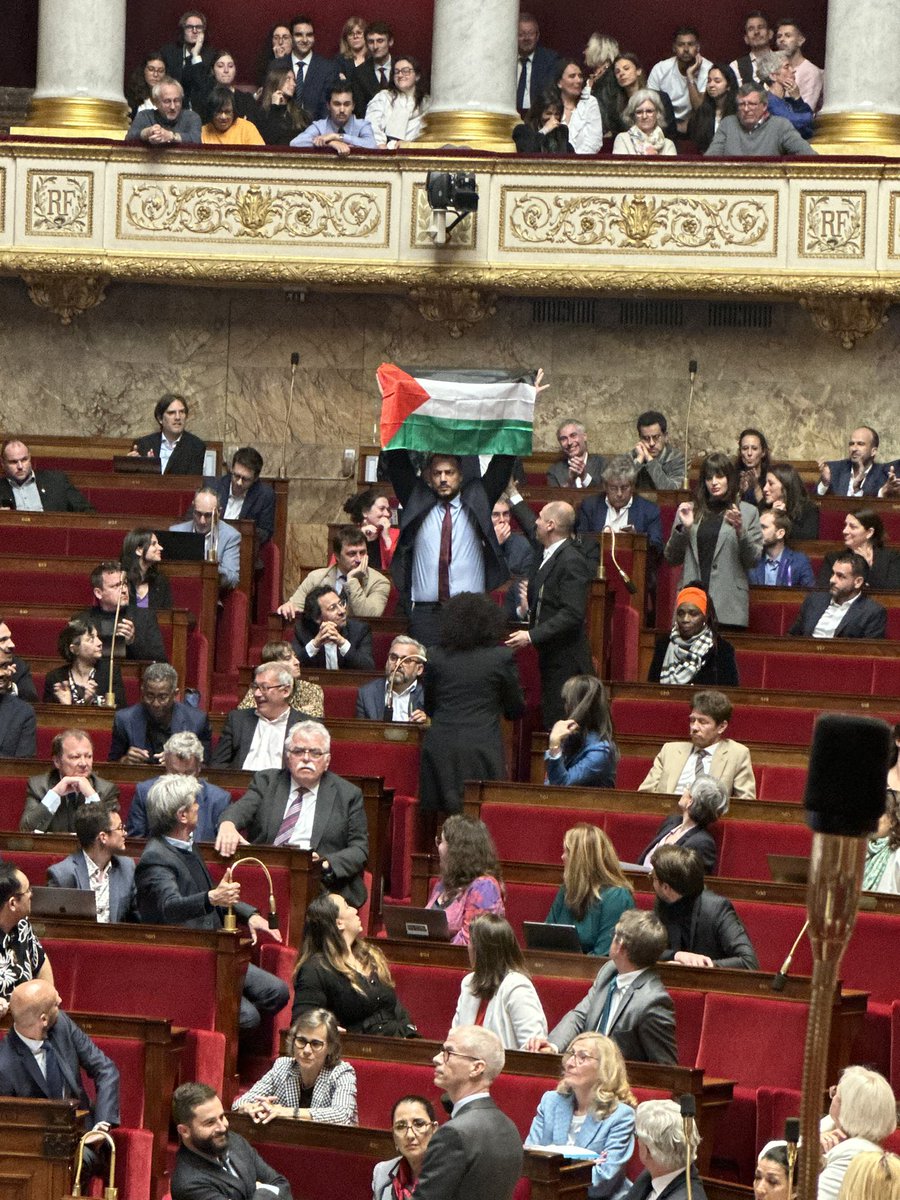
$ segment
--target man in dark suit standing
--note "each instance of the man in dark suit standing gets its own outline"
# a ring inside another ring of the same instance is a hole
[[[360,119],[364,119],[368,104],[377,93],[392,84],[393,63],[392,56],[393,37],[390,25],[376,20],[366,27],[366,42],[369,56],[354,69],[350,79],[354,100],[354,115]]]
[[[428,718],[423,709],[424,689],[421,679],[426,659],[426,648],[419,642],[404,635],[398,635],[392,642],[387,659],[384,679],[373,680],[358,688],[355,717],[370,720],[424,724]]]
[[[296,79],[295,101],[315,120],[322,120],[328,115],[327,108],[328,93],[338,78],[337,69],[333,62],[314,52],[315,36],[313,21],[308,15],[299,15],[292,20],[291,27],[293,46],[291,54],[274,60],[269,68],[291,69]]]
[[[834,461],[818,460],[820,480],[817,486],[818,495],[823,496],[827,494],[856,497],[877,495],[889,476],[887,467],[875,461],[880,441],[877,431],[868,426],[862,426],[852,431],[849,440],[847,459]]]
[[[429,1143],[415,1189],[416,1200],[470,1200],[474,1197],[488,1197],[492,1200],[510,1200],[522,1171],[523,1153],[521,1139],[514,1124],[496,1105],[490,1095],[490,1087],[505,1065],[505,1052],[497,1034],[476,1025],[465,1025],[452,1029],[433,1060],[435,1067],[434,1083],[453,1103],[451,1119],[439,1128]]]
[[[288,1181],[266,1164],[244,1138],[230,1131],[222,1103],[214,1089],[203,1083],[188,1082],[178,1086],[173,1095],[173,1115],[180,1139],[171,1184],[171,1200],[292,1200]]]
[[[241,829],[251,844],[283,845],[312,850],[314,860],[321,862],[323,880],[329,891],[340,893],[350,905],[359,908],[367,899],[362,874],[368,855],[368,828],[361,790],[330,771],[330,735],[325,725],[304,719],[292,727],[285,744],[288,769],[257,771],[245,795],[222,813],[215,849],[227,858],[234,854],[240,842]]]
[[[330,669],[372,670],[375,666],[372,647],[372,636],[368,624],[348,616],[347,600],[337,593],[332,585],[322,585],[312,589],[305,598],[303,613],[297,622],[293,642],[294,650],[302,666]]]
[[[530,629],[513,631],[505,645],[518,649],[532,643],[537,651],[540,671],[542,717],[546,730],[565,716],[561,696],[562,685],[573,675],[593,673],[591,650],[585,629],[585,620],[590,590],[592,567],[581,547],[572,540],[576,514],[571,505],[557,500],[545,505],[536,519],[518,494],[512,493],[510,498],[517,519],[543,549],[543,557],[526,587],[521,583],[519,614],[524,618],[526,606]]]
[[[254,447],[242,447],[233,454],[230,471],[217,480],[214,485],[222,515],[225,521],[252,520],[256,524],[259,546],[271,540],[275,523],[275,495],[271,485],[260,480],[264,459]]]
[[[254,771],[269,768],[280,768],[283,762],[283,747],[288,730],[299,720],[307,719],[307,715],[291,708],[290,702],[294,681],[290,671],[283,662],[276,661],[262,664],[256,668],[252,687],[255,709],[235,709],[229,713],[212,757],[212,765],[219,768]]]
[[[30,832],[71,833],[75,831],[75,814],[84,805],[110,804],[118,800],[119,790],[117,784],[102,779],[93,773],[93,748],[88,732],[78,729],[66,729],[55,735],[51,746],[53,769],[46,773],[31,777],[28,782],[25,807],[20,823],[20,830]]]
[[[109,656],[117,607],[119,605],[119,621],[116,630],[116,656],[122,655],[126,658],[159,662],[167,662],[164,642],[155,613],[150,609],[139,608],[129,601],[128,583],[120,563],[106,561],[99,564],[91,574],[91,585],[95,601],[93,606],[76,614],[74,618],[94,626],[102,639],[104,656]]]
[[[191,101],[198,102],[203,93],[207,75],[217,51],[206,43],[207,23],[206,15],[194,9],[181,15],[177,40],[162,47],[161,56],[166,68],[166,74],[183,86],[185,107],[191,106]]]
[[[74,487],[66,475],[59,471],[34,471],[29,448],[18,439],[9,439],[2,444],[3,477],[0,481],[0,508],[15,509],[20,511],[87,512],[93,511],[92,507],[81,493]]]
[[[153,663],[145,669],[141,682],[141,703],[117,711],[114,719],[109,757],[110,762],[122,760],[132,765],[144,766],[161,763],[165,743],[173,733],[190,732],[198,736],[204,747],[204,762],[209,760],[212,736],[207,714],[201,710],[178,700],[178,675],[174,667],[166,663]]]
[[[886,637],[887,613],[884,607],[863,594],[868,576],[868,565],[862,556],[848,550],[837,555],[833,562],[828,593],[812,592],[804,600],[799,613],[789,632],[791,636],[807,636],[817,638],[882,638]]]
[[[625,1200],[648,1200],[651,1196],[656,1200],[687,1200],[689,1194],[696,1200],[707,1200],[703,1184],[694,1164],[700,1139],[695,1122],[691,1123],[689,1145],[685,1144],[685,1123],[679,1105],[671,1100],[650,1100],[638,1104],[635,1115],[635,1132],[639,1157],[644,1169],[625,1196]],[[690,1163],[690,1194],[688,1189],[685,1168],[686,1155]],[[655,1187],[655,1181],[664,1176],[672,1176]]]
[[[518,32],[518,64],[516,106],[523,115],[534,104],[542,99],[550,86],[555,83],[559,60],[557,54],[548,48],[539,45],[540,31],[536,17],[524,12],[519,15]]]
[[[75,814],[75,833],[81,849],[47,869],[48,886],[95,891],[98,923],[112,923],[136,920],[135,884],[135,863],[125,852],[125,831],[118,804],[82,805]]]
[[[160,472],[172,475],[202,475],[206,447],[203,441],[185,430],[189,409],[187,402],[182,396],[166,392],[154,406],[154,417],[160,428],[158,433],[147,435],[137,440],[130,455],[153,458],[160,463]]]

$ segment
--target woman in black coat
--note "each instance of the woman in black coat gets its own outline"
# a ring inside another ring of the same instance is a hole
[[[678,594],[672,632],[657,639],[647,681],[669,685],[740,686],[734,647],[719,635],[712,599],[699,583],[688,583]]]
[[[900,553],[885,546],[883,519],[873,509],[864,508],[847,515],[843,530],[844,550],[831,552],[825,556],[817,577],[817,587],[828,588],[834,561],[840,553],[850,550],[864,558],[868,566],[867,586],[872,591],[900,588]]]
[[[637,859],[638,864],[650,867],[653,853],[662,844],[676,844],[696,851],[700,857],[707,875],[714,873],[717,861],[717,847],[712,835],[707,828],[727,812],[729,801],[728,793],[721,781],[709,775],[703,775],[688,786],[678,802],[677,811],[665,819],[650,842],[641,852]]]

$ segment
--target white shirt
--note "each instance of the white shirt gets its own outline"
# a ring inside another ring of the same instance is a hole
[[[325,663],[326,669],[333,670],[339,669],[339,656],[344,657],[351,648],[351,644],[344,634],[344,642],[339,646],[332,642],[326,642],[323,647],[325,654]],[[305,652],[310,659],[315,658],[320,648],[315,646],[313,638],[305,646]]]
[[[487,1089],[480,1092],[466,1096],[454,1103],[451,1116],[455,1116],[463,1106],[477,1099],[490,1098],[490,1093]]]
[[[644,973],[644,968],[631,972],[618,974],[614,981],[617,988],[614,992],[605,1024],[607,1031],[610,1027],[619,1009],[626,998],[632,986],[639,976]]]
[[[675,788],[676,793],[680,795],[694,780],[697,770],[697,758],[698,752],[695,748],[689,755]],[[703,750],[703,774],[710,775],[713,756],[719,743],[717,742]]]
[[[110,917],[110,878],[111,860],[104,869],[96,864],[84,850],[83,855],[87,869],[91,890],[95,893],[96,909],[96,918],[98,922],[109,923]]]
[[[33,471],[28,479],[20,484],[11,479],[9,481],[14,499],[14,506],[17,511],[43,511],[43,503],[36,482],[36,478]]]
[[[620,532],[630,525],[630,510],[632,503],[633,497],[622,509],[616,511],[607,501],[607,519],[604,527],[612,530],[616,532]]]
[[[849,497],[854,497],[858,498],[863,496],[863,486],[866,478],[874,465],[874,460],[866,469],[862,475],[858,480],[854,477],[854,473],[851,467],[847,490],[845,495]],[[817,494],[823,496],[827,494],[830,486],[820,481],[817,485]]]
[[[409,723],[410,717],[412,695],[418,683],[416,678],[403,692],[391,692],[390,687],[386,683],[385,694],[385,701],[386,705],[389,696],[391,697],[392,713],[391,721]]]
[[[282,715],[273,721],[259,716],[249,751],[242,765],[243,770],[255,771],[272,768],[278,769],[282,767],[287,725],[290,709],[286,709]]]
[[[859,598],[859,593],[840,605],[832,599],[816,625],[811,635],[815,638],[833,638],[836,630],[843,620],[851,605]]]
[[[654,65],[648,78],[647,88],[667,93],[671,100],[677,119],[682,121],[691,114],[692,109],[686,75],[680,71],[677,58],[673,56]],[[714,64],[701,56],[701,65],[696,77],[696,87],[701,96],[705,91],[709,69]]]
[[[568,539],[562,538],[546,547],[544,550],[541,562],[541,568],[565,542]]]
[[[655,1200],[671,1183],[684,1173],[683,1167],[677,1170],[655,1177],[651,1182],[651,1200]]]
[[[318,788],[318,782],[315,787],[304,789],[300,814],[287,844],[296,848],[307,850],[311,849],[311,839],[315,813]],[[286,814],[301,786],[292,782],[288,800],[285,810]]]
[[[181,439],[181,436],[173,442],[169,441],[165,435],[162,434],[160,448],[160,473],[164,473],[168,462],[178,443]]]
[[[239,520],[245,497],[235,497],[229,492],[228,498],[224,514],[224,519],[229,520]]]

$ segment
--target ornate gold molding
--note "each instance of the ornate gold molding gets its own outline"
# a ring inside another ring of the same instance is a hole
[[[852,350],[858,341],[870,335],[887,322],[887,312],[891,302],[885,295],[876,295],[870,296],[858,296],[810,297],[801,298],[800,304],[810,315],[818,330],[836,336],[845,350]]]
[[[486,318],[495,314],[497,297],[494,293],[481,291],[475,288],[425,287],[412,289],[408,296],[416,306],[421,316],[428,321],[446,325],[450,336],[455,339],[461,338],[466,331]]]
[[[98,305],[105,299],[106,289],[111,280],[107,275],[52,275],[24,273],[22,277],[28,289],[29,295],[34,304],[58,315],[63,325],[69,325],[73,318]]]
[[[438,112],[430,111],[424,116],[422,136],[414,143],[415,149],[453,150],[463,148],[511,154],[515,152],[515,146],[512,140],[512,130],[519,121],[518,115],[461,110],[449,112],[445,111]],[[452,169],[466,169],[454,164]],[[479,166],[468,168],[477,171]]]
[[[11,128],[11,133],[27,136],[47,136],[61,138],[81,139],[87,137],[123,140],[130,123],[128,106],[124,103],[87,97],[46,97],[42,98],[32,98],[24,125]]]
[[[815,131],[812,141],[820,155],[875,155],[889,157],[900,157],[900,117],[895,114],[856,112],[821,114],[817,117]]]

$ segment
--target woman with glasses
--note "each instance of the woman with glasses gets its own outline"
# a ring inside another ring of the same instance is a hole
[[[473,921],[470,927],[469,959],[473,969],[461,982],[460,994],[451,1027],[476,1024],[495,1033],[507,1050],[523,1050],[531,1037],[547,1038],[547,1020],[526,966],[523,954],[512,928],[504,918],[493,913],[484,913]]]
[[[341,1043],[337,1022],[332,1013],[321,1007],[304,1012],[292,1025],[287,1036],[289,1055],[277,1058],[268,1072],[246,1092],[234,1101],[233,1109],[248,1112],[255,1124],[265,1124],[277,1117],[344,1125],[358,1124],[356,1095],[357,1085],[355,1069],[341,1058]]]
[[[595,1193],[617,1200],[630,1192],[625,1170],[633,1152],[636,1100],[629,1085],[622,1053],[612,1040],[600,1033],[586,1033],[575,1037],[562,1057],[562,1078],[555,1091],[543,1094],[524,1147],[570,1145],[594,1151],[599,1155],[593,1169],[592,1188],[603,1189]]]
[[[398,1157],[377,1163],[374,1169],[372,1192],[373,1200],[413,1200],[416,1182],[431,1138],[438,1127],[434,1109],[430,1101],[420,1095],[406,1095],[394,1104],[391,1117],[392,1132]]]
[[[44,682],[43,703],[57,703],[70,706],[101,706],[106,704],[109,687],[110,658],[103,655],[102,642],[97,629],[94,625],[76,618],[70,621],[59,634],[58,649],[64,664],[48,671]],[[113,663],[113,689],[115,707],[125,707],[127,702],[125,689],[118,664]]]
[[[394,60],[392,78],[388,86],[375,94],[367,105],[365,117],[371,124],[377,145],[381,148],[396,149],[403,143],[414,141],[420,136],[423,116],[427,111],[430,103],[418,61],[409,57],[402,57]]]
[[[146,55],[141,64],[131,75],[125,89],[126,100],[129,104],[131,121],[137,112],[146,109],[153,109],[155,105],[151,96],[151,89],[164,78],[166,71],[166,66],[159,52],[154,51]]]

